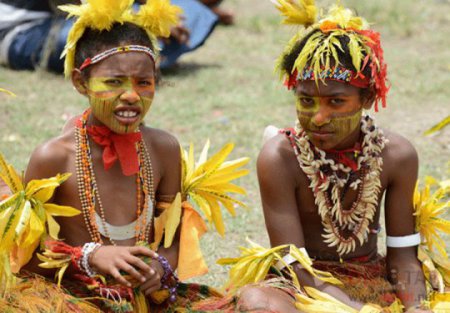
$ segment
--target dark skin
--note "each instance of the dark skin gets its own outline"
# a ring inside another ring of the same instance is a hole
[[[75,164],[75,128],[72,120],[65,128],[61,136],[54,138],[37,148],[32,155],[25,176],[26,181],[54,176],[59,173],[72,173],[71,177],[57,189],[52,202],[57,204],[70,206],[81,210],[81,204],[78,192]],[[89,261],[91,267],[101,274],[111,276],[126,287],[131,285],[118,271],[123,270],[141,282],[140,288],[147,295],[161,287],[160,280],[163,274],[163,267],[157,262],[151,262],[150,266],[140,260],[139,256],[157,257],[156,253],[147,248],[134,246],[135,238],[116,242],[118,246],[114,246],[104,237],[104,245],[92,255]],[[101,198],[107,222],[114,225],[124,225],[136,220],[136,187],[135,176],[124,176],[118,161],[109,171],[104,171],[102,156],[103,148],[91,141],[92,161]],[[139,127],[148,149],[151,160],[154,179],[154,189],[156,197],[173,198],[180,190],[180,151],[178,142],[173,136],[164,131],[140,125]],[[131,52],[112,56],[90,67],[89,75],[84,75],[78,70],[74,70],[72,77],[74,87],[83,95],[87,95],[87,82],[90,77],[127,77],[136,78],[139,82],[139,77],[154,77],[155,64],[145,53]],[[77,246],[92,241],[87,229],[82,215],[69,218],[56,218],[61,227],[60,236],[68,245]],[[140,96],[134,87],[120,95],[117,105],[133,107],[137,105]],[[178,238],[169,249],[159,248],[158,254],[166,256],[173,268],[177,268],[178,252]],[[55,272],[38,267],[39,262],[36,256],[23,268],[51,278]],[[101,125],[100,121],[91,114],[88,120],[88,125]],[[72,270],[69,266],[69,276]]]
[[[300,168],[292,147],[285,135],[279,134],[265,144],[259,156],[257,164],[258,176],[266,225],[272,247],[291,243],[299,247],[305,247],[312,259],[339,260],[339,255],[322,240],[323,227],[315,205],[313,191],[309,188],[310,180]],[[389,236],[403,236],[415,233],[412,201],[418,168],[418,159],[416,151],[406,139],[394,133],[385,131],[385,135],[389,142],[382,152],[383,164],[380,180],[382,185],[378,203],[378,210],[369,228],[376,229],[379,223],[382,194],[385,194],[385,207],[386,231]],[[342,101],[338,95],[353,95],[358,93],[359,89],[350,85],[327,80],[327,86],[320,82],[318,89],[314,81],[301,83],[296,90],[296,97],[331,97],[321,103],[311,118],[314,125],[324,130],[331,119],[364,107],[368,110],[373,102],[373,96],[362,97],[358,107],[353,103]],[[425,312],[414,308],[426,295],[424,279],[420,263],[417,258],[417,246],[406,248],[387,248],[387,269],[389,274],[392,270],[397,272],[398,279],[394,284],[398,287],[397,294],[409,312]],[[351,299],[338,287],[319,281],[297,266],[294,267],[301,283],[312,286],[333,296],[356,309],[360,309],[364,305]],[[358,127],[342,140],[336,140],[335,136],[317,136],[314,144],[320,148],[333,149],[351,148],[359,140],[361,133]],[[370,234],[367,242],[362,246],[357,245],[356,250],[342,257],[344,260],[364,256],[375,257],[377,253],[377,234]],[[356,198],[356,191],[349,189],[343,200],[344,208],[349,208]],[[284,302],[280,297],[276,302]]]

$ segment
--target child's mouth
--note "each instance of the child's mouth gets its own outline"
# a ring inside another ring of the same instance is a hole
[[[135,123],[139,118],[140,114],[140,110],[137,108],[126,108],[128,109],[123,108],[125,109],[116,110],[114,113],[116,118],[121,124],[125,124],[127,125]]]

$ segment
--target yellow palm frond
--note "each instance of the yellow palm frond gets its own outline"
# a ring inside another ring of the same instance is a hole
[[[440,185],[435,179],[427,176],[425,186],[420,190],[417,182],[413,200],[416,218],[416,230],[421,233],[422,239],[422,244],[427,246],[428,249],[431,253],[435,249],[446,258],[448,257],[445,247],[445,242],[440,236],[439,232],[450,233],[450,222],[440,217],[441,215],[446,212],[450,206],[450,202],[444,200],[448,195],[449,190],[447,184]],[[436,189],[432,192],[430,189]]]
[[[292,245],[283,245],[267,249],[247,239],[250,245],[250,248],[244,247],[240,247],[241,252],[241,256],[236,258],[230,258],[220,259],[216,262],[221,265],[230,265],[229,279],[227,283],[227,288],[236,289],[250,283],[256,283],[265,279],[270,269],[274,267],[279,262],[285,266],[295,286],[300,289],[300,284],[294,271],[291,265],[284,263],[286,262],[282,259],[287,250],[291,256],[295,258],[300,265],[313,276],[323,281],[333,284],[341,284],[340,281],[327,272],[316,270],[312,267],[312,261],[307,254],[305,249],[300,249]]]
[[[24,189],[21,177],[10,164],[7,164],[2,154],[0,152],[0,179],[4,181],[5,183],[10,189],[12,193],[15,193]]]
[[[18,272],[20,268],[30,260],[34,251],[44,237],[48,234],[56,240],[59,232],[59,226],[53,217],[56,216],[73,216],[81,213],[79,211],[70,207],[47,203],[52,197],[56,188],[62,184],[70,175],[66,174],[47,179],[33,180],[24,186],[20,177],[11,165],[8,164],[0,154],[0,177],[10,188],[13,194],[0,202],[0,258],[6,262],[0,269],[0,280],[4,282],[9,286],[13,278],[13,273]]]
[[[225,161],[233,149],[233,144],[227,144],[219,151],[208,159],[208,152],[210,144],[208,139],[205,145],[197,163],[194,159],[194,149],[192,143],[188,151],[182,150],[182,194],[183,198],[191,198],[209,221],[213,223],[218,232],[223,236],[225,232],[225,228],[222,220],[221,205],[224,207],[233,215],[235,214],[234,205],[245,206],[242,202],[230,196],[229,193],[245,194],[245,189],[231,183],[231,181],[241,177],[247,175],[249,171],[245,169],[239,169],[249,162],[249,158],[242,158],[231,161]]]

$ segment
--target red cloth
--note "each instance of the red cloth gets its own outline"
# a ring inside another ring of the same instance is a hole
[[[361,153],[361,145],[358,141],[353,148],[346,149],[342,150],[333,150],[335,149],[326,150],[327,153],[331,153],[336,155],[337,157],[336,161],[344,165],[350,167],[355,173],[358,169],[358,166],[356,161],[346,155],[346,153]]]
[[[87,126],[87,132],[96,143],[104,147],[103,154],[104,170],[109,170],[118,159],[119,161],[124,175],[129,176],[138,173],[139,169],[139,163],[136,145],[142,138],[142,136],[140,132],[125,134],[118,134],[113,132],[105,126]]]

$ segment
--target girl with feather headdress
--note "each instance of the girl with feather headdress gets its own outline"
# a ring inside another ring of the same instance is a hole
[[[246,170],[239,169],[249,160],[245,158],[224,162],[234,146],[230,143],[208,159],[209,142],[205,146],[198,161],[194,161],[193,147],[187,152],[181,149],[175,137],[165,131],[145,126],[143,121],[151,106],[155,92],[156,65],[159,55],[157,38],[169,36],[171,27],[177,24],[181,9],[167,0],[150,0],[136,11],[132,9],[133,0],[89,0],[83,4],[59,6],[76,20],[69,33],[64,52],[66,77],[70,78],[76,90],[88,100],[89,108],[64,130],[62,135],[45,142],[34,151],[23,179],[0,155],[0,177],[11,190],[0,199],[0,274],[1,288],[0,311],[20,312],[34,310],[41,312],[143,312],[167,312],[177,307],[188,307],[191,302],[218,293],[204,286],[182,284],[183,280],[206,273],[207,267],[200,250],[199,239],[208,229],[196,207],[223,236],[225,232],[220,205],[235,215],[235,206],[244,204],[228,194],[246,192],[229,181],[247,174]],[[57,285],[42,277],[56,278]]]

